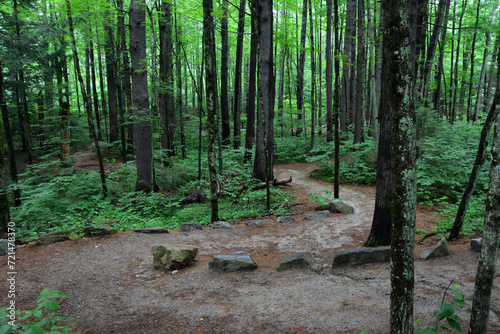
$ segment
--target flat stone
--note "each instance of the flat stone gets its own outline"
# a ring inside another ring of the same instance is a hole
[[[103,225],[98,226],[90,225],[91,226],[86,226],[84,229],[84,233],[86,237],[97,236],[108,235],[112,235],[117,233],[117,230],[114,228],[109,226]]]
[[[281,216],[277,218],[277,221],[280,223],[284,223],[295,222],[295,218],[292,216]]]
[[[185,232],[193,230],[202,230],[202,224],[200,223],[187,222],[185,223],[181,223],[180,226],[181,231],[185,231]]]
[[[2,256],[8,254],[9,250],[8,249],[8,245],[9,243],[7,239],[0,239],[0,256]]]
[[[132,231],[138,233],[152,234],[156,234],[169,233],[168,230],[162,227],[151,227],[147,228],[137,228]]]
[[[262,226],[267,225],[271,222],[269,220],[265,219],[263,220],[259,220],[247,221],[244,223],[248,226]]]
[[[330,212],[334,213],[349,214],[353,214],[354,212],[354,208],[344,203],[340,200],[334,200],[329,203],[329,208],[328,208]]]
[[[375,247],[371,248],[369,247],[357,248],[341,250],[335,255],[334,260],[332,266],[344,264],[351,264],[355,265],[360,264],[376,262],[388,262],[390,259],[390,246],[384,247]]]
[[[64,235],[41,235],[36,242],[39,245],[47,245],[59,242],[70,240],[70,239],[68,236]]]
[[[444,237],[433,247],[425,250],[421,252],[420,257],[423,260],[430,258],[446,256],[450,254],[450,249],[447,241]]]
[[[309,262],[303,254],[295,254],[291,255],[286,255],[281,258],[277,268],[278,271],[293,269],[311,269],[311,266]]]
[[[330,211],[326,210],[322,210],[324,211],[318,211],[314,213],[306,213],[304,216],[305,219],[308,220],[322,219],[326,218],[331,217],[331,215]]]
[[[225,221],[217,221],[210,225],[208,225],[214,229],[221,229],[219,228],[226,229],[231,229],[232,227],[233,226],[229,223]]]
[[[233,272],[238,271],[253,270],[257,268],[257,264],[253,260],[249,254],[245,252],[240,251],[233,253],[215,256],[209,263],[209,269],[220,270],[226,272]]]
[[[163,268],[169,270],[177,270],[186,267],[193,262],[198,252],[198,247],[191,245],[180,245],[162,244],[152,245],[152,251],[155,268]]]

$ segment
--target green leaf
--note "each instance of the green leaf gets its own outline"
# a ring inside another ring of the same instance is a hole
[[[13,328],[11,328],[13,327],[9,325],[5,325],[0,328],[0,334],[8,334],[12,333]]]
[[[24,334],[37,334],[44,333],[44,330],[42,328],[35,326],[28,328],[27,330],[22,333]]]
[[[462,332],[461,326],[460,325],[456,320],[452,318],[448,318],[447,320],[449,325],[450,325],[450,327],[460,332]]]
[[[439,316],[439,320],[442,320],[451,316],[454,314],[456,307],[455,305],[451,304],[449,304],[445,302],[441,310],[438,312]]]
[[[45,307],[48,309],[46,310],[50,310],[57,311],[58,309],[58,304],[57,302],[48,300],[48,301],[45,302]]]

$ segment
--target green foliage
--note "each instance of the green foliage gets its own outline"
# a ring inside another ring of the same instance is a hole
[[[310,193],[311,197],[308,201],[312,203],[315,202],[319,202],[319,206],[323,206],[328,205],[328,203],[334,200],[335,198],[333,194],[333,191],[329,191],[328,188],[324,187],[324,191],[325,195],[317,194],[313,192]]]
[[[59,306],[58,302],[53,299],[68,297],[61,293],[61,291],[55,290],[44,289],[41,293],[38,299],[36,308],[32,311],[15,311],[16,320],[15,325],[8,324],[13,320],[9,317],[11,311],[7,308],[0,310],[0,320],[3,325],[0,329],[0,334],[15,333],[37,334],[40,333],[68,333],[72,329],[68,327],[59,325],[61,321],[73,321],[75,318],[68,317],[56,316]]]
[[[439,308],[433,312],[433,317],[436,317],[436,324],[433,326],[426,324],[421,323],[420,319],[415,320],[417,324],[426,328],[417,329],[415,332],[417,334],[433,334],[438,333],[438,328],[444,330],[454,329],[459,332],[462,332],[462,330],[458,320],[460,320],[459,316],[455,312],[457,307],[463,307],[466,305],[463,294],[459,292],[455,292],[455,296],[450,303],[446,302],[443,296],[443,300],[437,302]],[[439,324],[442,320],[446,320],[449,325],[443,325],[439,326]],[[452,291],[457,291],[460,287],[457,285],[451,287]],[[444,293],[446,296],[447,288]]]

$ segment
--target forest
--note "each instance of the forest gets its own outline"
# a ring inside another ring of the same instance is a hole
[[[120,231],[156,225],[178,230],[181,222],[196,221],[206,225],[219,220],[234,222],[267,214],[282,215],[291,212],[295,199],[285,189],[275,187],[274,165],[303,162],[318,164],[311,176],[335,184],[335,193],[313,194],[316,199],[342,198],[338,184],[376,185],[377,197],[372,229],[365,246],[391,245],[428,232],[417,230],[409,237],[404,231],[413,218],[393,212],[414,212],[417,203],[428,206],[440,215],[433,232],[451,239],[480,234],[489,216],[493,220],[495,191],[493,167],[497,160],[492,144],[499,100],[497,67],[500,41],[498,2],[493,0],[411,0],[407,1],[337,0],[270,1],[114,0],[11,0],[0,3],[0,80],[2,125],[0,129],[0,231],[7,231],[7,222],[16,221],[18,238],[93,224],[111,224]]]

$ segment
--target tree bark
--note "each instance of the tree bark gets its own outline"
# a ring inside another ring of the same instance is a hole
[[[5,167],[3,147],[3,127],[0,127],[0,232],[7,232],[8,228],[8,224],[10,220],[10,207],[8,197],[6,190],[6,178],[4,173]],[[5,90],[3,82],[3,70],[1,62],[0,64],[0,105],[2,116],[7,115],[7,106],[5,94]],[[11,159],[10,154],[9,155],[9,159]],[[16,175],[17,178],[17,172]]]
[[[498,77],[495,72],[495,65],[497,61],[499,48],[500,44],[500,36],[497,36],[494,47],[492,56],[490,69],[489,74],[488,82],[486,90],[486,94],[485,101],[486,106],[485,111],[490,110],[492,102],[491,99],[492,87],[495,81]]]
[[[494,103],[491,108],[496,110],[495,125],[495,133],[493,141],[492,158],[488,196],[486,202],[486,206],[483,231],[483,236],[480,260],[478,265],[470,322],[469,333],[474,334],[478,334],[487,333],[488,327],[491,298],[493,283],[495,275],[499,243],[500,231],[500,170],[499,166],[500,154],[500,114],[498,111],[500,108],[500,88],[497,86]],[[500,64],[498,64],[497,75],[500,75]]]
[[[471,115],[470,112],[471,103],[472,97],[472,93],[473,81],[472,83],[474,73],[475,53],[476,42],[477,36],[477,31],[475,28],[474,32],[470,59],[471,71],[470,69],[469,87],[467,103],[467,118],[468,120],[477,121],[477,115]],[[476,22],[475,27],[477,28],[478,27],[479,19],[480,7],[481,1],[477,0],[477,5]]]
[[[340,116],[340,50],[339,14],[339,5],[338,0],[334,0],[334,6],[335,46],[335,50],[334,52],[335,58],[334,62],[335,66],[335,76],[334,99],[334,147],[334,198],[340,198],[339,193],[340,158],[339,156],[340,144],[340,126],[339,122]]]
[[[307,14],[308,0],[303,0],[302,11],[302,20],[300,40],[300,46],[298,52],[299,54],[297,68],[297,82],[296,86],[297,108],[297,118],[298,122],[296,134],[299,135],[303,132],[303,123],[302,125],[304,103],[303,99],[304,81],[305,54],[305,50],[307,21]]]
[[[215,51],[215,40],[214,27],[212,13],[213,7],[212,0],[203,0],[203,32],[204,46],[205,68],[206,93],[207,109],[208,152],[208,161],[210,184],[210,195],[211,217],[211,222],[215,222],[219,220],[218,215],[218,185],[216,165],[215,150],[217,135],[217,125],[215,119],[217,112],[217,75]]]
[[[347,132],[349,123],[352,118],[351,111],[354,110],[354,92],[353,81],[355,77],[354,66],[356,58],[355,46],[356,30],[355,26],[356,18],[356,0],[347,0],[345,36],[343,56],[344,56],[342,75],[342,91],[341,106],[342,108],[340,118],[340,131]]]
[[[240,0],[240,4],[238,17],[237,40],[236,52],[235,69],[234,92],[233,117],[233,146],[235,149],[239,149],[241,145],[241,111],[242,89],[241,85],[242,77],[243,44],[244,31],[245,27],[245,20],[246,0]]]
[[[412,89],[413,73],[412,61],[415,55],[410,53],[415,52],[411,45],[411,26],[408,18],[410,14],[409,1],[388,0],[383,2],[385,17],[384,22],[385,30],[384,43],[385,73],[384,77],[388,78],[385,84],[385,95],[381,98],[387,101],[387,107],[393,123],[391,128],[392,140],[391,152],[392,168],[392,196],[391,211],[392,225],[391,248],[391,280],[390,333],[394,334],[399,333],[412,334],[414,330],[413,312],[414,296],[414,241],[416,214],[416,187],[415,114]]]
[[[109,119],[109,141],[112,143],[119,140],[118,131],[118,121],[117,98],[116,88],[118,80],[116,71],[117,69],[116,63],[117,60],[115,50],[114,35],[111,23],[106,21],[109,17],[109,12],[105,13],[106,22],[104,26],[105,38],[105,50],[106,70],[107,92]]]
[[[222,145],[230,147],[230,126],[229,105],[228,90],[229,62],[229,37],[227,0],[222,0],[222,6],[223,14],[221,18],[221,74],[220,78],[221,82],[220,99],[220,106],[222,125]]]
[[[131,1],[129,12],[130,40],[130,50],[132,73],[132,86],[134,113],[133,118],[135,147],[136,151],[137,176],[136,191],[152,192],[157,190],[154,173],[153,160],[152,134],[149,110],[148,83],[146,64],[146,51],[145,0]]]
[[[310,43],[311,61],[310,59],[311,65],[311,143],[310,147],[313,148],[314,146],[316,121],[315,116],[316,118],[316,98],[315,100],[316,94],[316,67],[314,41],[313,19],[312,14],[312,0],[309,0],[309,11],[310,33]]]
[[[251,161],[253,144],[255,136],[255,107],[256,85],[257,54],[258,50],[257,25],[257,20],[255,6],[250,2],[250,7],[252,15],[251,20],[251,25],[250,58],[249,68],[248,89],[246,103],[247,122],[245,140],[245,155],[244,160],[247,162]]]
[[[327,127],[326,132],[327,138],[327,142],[333,141],[333,115],[332,104],[333,100],[332,87],[332,41],[332,0],[327,0],[326,4],[327,8],[326,45],[325,49],[326,67],[326,102],[325,100],[326,108],[326,123]],[[337,41],[337,36],[335,36],[335,41]]]
[[[357,18],[358,22],[357,35],[357,64],[356,87],[356,91],[355,95],[356,101],[354,119],[354,143],[359,143],[364,141],[363,124],[364,124],[363,117],[363,113],[365,106],[365,94],[364,96],[366,76],[365,71],[366,67],[365,60],[365,17],[364,19],[365,11],[364,0],[358,0],[358,14]]]

